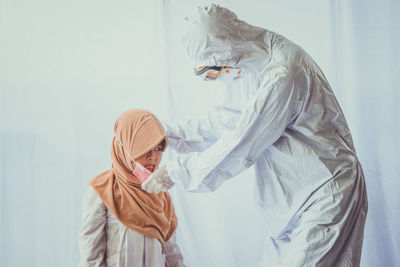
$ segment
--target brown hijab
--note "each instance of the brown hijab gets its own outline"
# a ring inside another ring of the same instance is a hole
[[[140,180],[132,174],[135,165],[131,159],[130,155],[135,159],[143,155],[156,146],[164,139],[167,147],[167,138],[159,121],[152,113],[144,110],[128,110],[119,117],[116,122],[114,128],[114,137],[112,143],[111,153],[112,159],[112,169],[105,172],[99,175],[92,180],[90,184],[97,193],[107,208],[110,209],[120,222],[130,228],[144,235],[156,238],[162,242],[167,242],[174,232],[177,226],[177,220],[171,198],[167,192],[153,193],[148,193],[142,189]],[[124,150],[123,145],[127,151]]]

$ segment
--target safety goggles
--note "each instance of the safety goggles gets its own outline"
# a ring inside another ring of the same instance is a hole
[[[195,67],[194,71],[197,76],[199,76],[203,75],[205,80],[215,80],[218,76],[219,75],[222,68],[223,67],[213,66],[201,66],[196,68]]]
[[[234,68],[226,66],[221,67],[217,66],[202,66],[195,68],[194,71],[197,76],[203,76],[205,81],[210,80],[215,80],[219,77],[224,76],[232,76],[232,79],[236,79],[240,77],[241,72],[241,68]]]

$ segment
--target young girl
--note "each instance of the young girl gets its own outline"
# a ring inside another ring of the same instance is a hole
[[[114,127],[114,136],[111,150],[112,168],[94,178],[90,183],[89,190],[84,196],[82,224],[79,234],[79,246],[81,257],[79,266],[125,266],[144,267],[185,266],[179,248],[175,242],[174,233],[177,226],[177,220],[172,202],[168,193],[148,193],[141,188],[141,184],[151,173],[157,169],[167,145],[168,141],[160,122],[152,113],[144,110],[129,110],[121,115],[117,120]]]

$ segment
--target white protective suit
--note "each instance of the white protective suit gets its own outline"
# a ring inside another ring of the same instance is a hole
[[[243,68],[242,77],[228,87],[224,103],[211,111],[206,119],[191,120],[184,124],[164,122],[170,146],[181,153],[176,160],[167,162],[166,166],[170,177],[180,181],[186,190],[199,192],[216,190],[224,181],[240,173],[254,164],[256,172],[259,204],[265,214],[266,234],[260,266],[359,266],[367,210],[367,198],[363,173],[354,148],[351,135],[343,114],[326,79],[318,66],[304,50],[281,35],[246,23],[237,19],[235,14],[222,7],[212,5],[205,8],[199,8],[193,16],[188,18],[189,32],[185,40],[189,55],[195,60],[196,66],[227,66]]]
[[[78,267],[185,267],[180,250],[175,241],[175,235],[168,241],[163,244],[155,238],[149,237],[139,233],[123,225],[103,203],[95,191],[90,186],[83,199],[82,224],[78,237],[80,254],[81,258]]]

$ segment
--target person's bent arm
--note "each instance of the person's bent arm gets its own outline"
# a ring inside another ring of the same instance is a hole
[[[264,87],[259,89],[254,98],[250,100],[234,130],[228,131],[219,138],[217,142],[204,151],[185,155],[181,155],[174,161],[168,161],[166,165],[169,176],[173,179],[180,180],[186,191],[214,191],[226,180],[240,173],[252,165],[262,152],[272,145],[282,134],[294,116],[299,97],[299,88],[302,88],[304,80],[297,80],[292,77],[285,76],[274,82],[270,82]]]
[[[94,190],[91,187],[86,193],[83,200],[82,221],[82,225],[78,236],[80,255],[81,258],[79,263],[79,267],[105,267],[104,258],[106,247],[106,236],[104,227],[106,222],[106,208]]]

